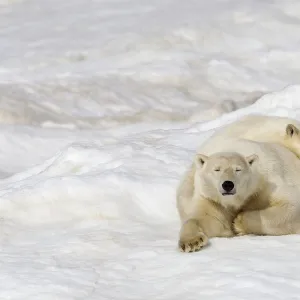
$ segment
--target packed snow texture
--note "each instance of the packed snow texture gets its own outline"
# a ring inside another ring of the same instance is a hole
[[[210,246],[197,253],[184,255],[177,250],[179,220],[175,205],[175,193],[178,181],[189,164],[197,147],[217,129],[250,113],[291,117],[300,120],[300,6],[299,0],[281,1],[197,0],[71,0],[0,0],[0,235],[0,300],[163,299],[229,299],[300,299],[300,236],[266,237],[247,236],[230,239],[212,238]]]

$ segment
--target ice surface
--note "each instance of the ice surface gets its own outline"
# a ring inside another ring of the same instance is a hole
[[[199,145],[216,129],[249,113],[286,116],[300,120],[300,41],[300,6],[298,1],[178,0],[71,0],[0,0],[0,177],[0,300],[163,299],[229,299],[299,299],[300,285],[300,236],[266,237],[247,236],[231,239],[212,239],[210,246],[196,254],[183,254],[177,251],[179,220],[175,206],[175,192],[178,181]]]

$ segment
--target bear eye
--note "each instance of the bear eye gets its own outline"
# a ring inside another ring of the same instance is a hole
[[[220,167],[216,167],[214,170],[215,172],[219,172],[220,171]]]
[[[237,167],[236,170],[236,172],[239,172],[243,170],[239,167]]]

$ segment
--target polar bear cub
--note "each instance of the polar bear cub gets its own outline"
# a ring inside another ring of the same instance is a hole
[[[217,145],[212,143],[203,148],[201,154],[197,154],[192,165],[183,178],[177,191],[177,206],[182,223],[179,239],[179,249],[185,252],[192,252],[197,251],[207,244],[210,237],[230,237],[236,234],[279,235],[300,233],[300,161],[296,155],[280,144],[258,142],[241,139],[235,139],[227,138]]]

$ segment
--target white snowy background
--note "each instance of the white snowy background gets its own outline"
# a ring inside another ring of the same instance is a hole
[[[300,299],[300,236],[266,237],[247,236],[231,239],[212,239],[209,247],[198,253],[184,254],[177,250],[179,220],[175,206],[175,191],[179,180],[192,158],[196,149],[215,129],[250,113],[284,116],[300,119],[300,61],[300,2],[296,0],[250,1],[224,0],[0,0],[0,300],[61,300],[220,299],[224,300],[247,299]]]

